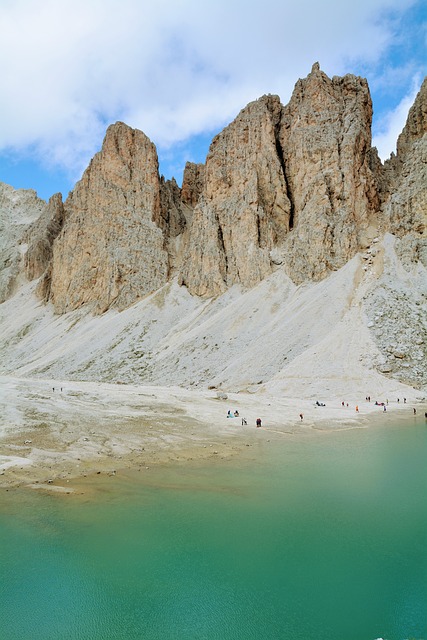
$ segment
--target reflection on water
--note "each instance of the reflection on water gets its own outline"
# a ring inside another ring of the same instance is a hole
[[[105,480],[94,496],[52,496],[29,492],[4,492],[0,500],[0,620],[1,636],[8,640],[211,639],[357,640],[427,638],[427,512],[426,493],[427,427],[422,423],[347,432],[320,434],[298,440],[291,436],[265,445],[255,461],[215,463],[211,465],[150,470],[144,477],[137,473]]]

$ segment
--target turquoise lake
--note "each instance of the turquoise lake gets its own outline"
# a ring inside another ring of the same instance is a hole
[[[57,496],[22,489],[0,493],[0,640],[244,640],[358,640],[427,638],[427,423],[423,420],[356,430],[283,437],[254,446],[246,456],[226,461],[163,468],[91,481],[97,490],[84,495]]]

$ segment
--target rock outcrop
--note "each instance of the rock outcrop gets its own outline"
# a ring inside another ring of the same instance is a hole
[[[345,264],[358,252],[368,248],[373,238],[388,231],[402,238],[397,249],[408,259],[425,260],[426,170],[426,81],[419,93],[397,145],[397,155],[383,166],[371,144],[372,104],[366,80],[352,75],[329,78],[315,63],[308,77],[297,82],[289,103],[284,107],[277,96],[267,95],[249,104],[212,142],[205,165],[187,163],[181,189],[176,182],[159,176],[156,148],[144,134],[119,122],[109,128],[101,150],[94,158],[64,205],[56,195],[29,233],[25,267],[28,279],[42,277],[38,289],[41,296],[52,301],[58,314],[89,303],[97,314],[113,306],[121,310],[176,277],[194,295],[205,297],[217,296],[236,284],[248,290],[278,268],[283,268],[295,284],[322,279]],[[18,269],[17,256],[12,271]]]
[[[382,223],[384,228],[392,233],[395,254],[399,260],[397,264],[391,251],[386,251],[383,272],[376,288],[367,297],[367,313],[370,320],[370,330],[382,356],[381,361],[377,364],[380,371],[411,385],[422,387],[427,384],[427,373],[425,365],[427,358],[427,316],[426,312],[427,280],[422,265],[427,268],[427,239],[425,235],[427,219],[427,80],[425,80],[408,115],[406,124],[397,142],[397,152],[385,163],[383,177],[385,188],[382,192]],[[395,278],[400,269],[400,279]]]
[[[380,204],[375,176],[370,167],[372,105],[367,80],[351,75],[329,79],[316,63],[307,78],[297,82],[290,102],[284,109],[281,121],[280,138],[288,195],[292,205],[291,232],[286,239],[282,252],[288,273],[297,284],[307,280],[318,280],[344,265],[361,248],[369,242],[369,226],[375,227]]]
[[[61,193],[57,193],[51,197],[47,205],[40,216],[30,227],[26,233],[26,241],[28,245],[24,260],[26,275],[30,281],[43,275],[50,266],[53,252],[53,243],[63,227],[64,219],[64,210]]]
[[[380,203],[378,179],[371,167],[371,129],[372,107],[367,81],[350,75],[329,79],[316,63],[308,77],[298,81],[289,104],[284,108],[277,96],[266,96],[246,107],[231,125],[214,139],[207,157],[204,188],[194,212],[188,248],[180,279],[194,294],[206,296],[216,295],[237,282],[245,287],[253,286],[274,270],[274,265],[283,264],[294,283],[320,279],[342,266],[362,248],[366,247],[375,234]]]
[[[239,283],[246,287],[253,287],[271,272],[270,252],[276,244],[282,242],[289,229],[291,214],[291,204],[287,196],[285,178],[280,156],[277,149],[279,125],[283,106],[277,96],[265,96],[259,100],[248,105],[230,125],[213,140],[206,162],[204,187],[194,211],[188,246],[181,273],[181,282],[187,286],[192,293],[203,296],[216,296],[235,283]]]
[[[181,192],[181,201],[193,209],[197,204],[204,187],[205,171],[205,164],[198,164],[187,162],[184,170],[182,187]]]
[[[387,230],[400,237],[410,233],[425,247],[426,239],[422,237],[425,232],[427,220],[427,79],[425,79],[413,105],[409,112],[406,124],[397,141],[397,154],[385,163],[385,170],[388,180],[388,188],[383,207],[383,216]]]
[[[37,193],[33,190],[16,189],[0,182],[0,304],[13,294],[18,278],[23,271],[23,257],[27,248],[27,230],[42,214],[46,205],[45,201],[37,197]]]
[[[171,278],[179,267],[182,254],[183,238],[186,237],[185,233],[191,220],[191,215],[192,209],[182,201],[181,194],[181,190],[174,179],[165,181],[162,175],[160,182],[160,216],[153,219],[163,232],[164,242],[164,248],[168,257],[168,277]]]
[[[407,158],[409,153],[411,153],[413,143],[423,138],[427,131],[427,77],[423,82],[421,87],[412,106],[409,111],[407,121],[404,128],[397,141],[397,158],[404,162]]]
[[[86,303],[92,303],[95,312],[102,312],[112,306],[122,309],[163,285],[168,278],[168,257],[164,247],[164,239],[162,231],[154,220],[160,220],[160,183],[156,148],[142,132],[134,130],[122,123],[117,123],[108,129],[101,151],[94,157],[85,173],[65,202],[66,222],[54,245],[51,280],[51,296],[56,312],[61,313],[74,309]]]
[[[366,80],[352,75],[329,78],[316,63],[307,78],[298,81],[288,104],[283,106],[278,96],[267,95],[247,105],[230,125],[213,139],[205,164],[186,163],[182,185],[159,176],[156,148],[144,134],[119,122],[108,128],[103,145],[64,204],[58,193],[47,204],[31,191],[17,191],[0,183],[0,302],[13,295],[21,281],[29,287],[0,308],[0,322],[6,322],[33,289],[60,314],[86,307],[57,324],[67,333],[78,319],[91,312],[99,314],[113,307],[127,312],[116,318],[117,326],[108,325],[109,318],[90,319],[94,327],[109,326],[109,354],[105,356],[101,342],[96,356],[78,353],[82,349],[72,341],[68,369],[60,361],[62,349],[48,354],[35,333],[33,344],[40,360],[36,366],[19,341],[34,329],[24,313],[2,339],[4,353],[12,353],[12,363],[27,358],[20,374],[35,370],[41,375],[99,376],[116,381],[118,373],[126,380],[189,385],[205,383],[250,385],[294,374],[294,364],[317,362],[321,372],[324,360],[334,355],[346,360],[349,340],[353,342],[352,370],[361,364],[419,388],[427,384],[424,362],[426,358],[427,241],[425,235],[427,211],[427,81],[422,85],[397,144],[397,152],[383,165],[371,143],[372,104]],[[332,333],[324,343],[331,326],[341,347],[335,352]],[[30,313],[44,313],[41,304]],[[38,278],[37,287],[27,283]]]

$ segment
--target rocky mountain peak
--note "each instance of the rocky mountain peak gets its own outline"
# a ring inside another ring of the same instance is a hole
[[[101,312],[113,305],[121,309],[165,283],[168,273],[168,260],[162,231],[154,220],[160,219],[160,183],[157,154],[155,147],[145,134],[120,122],[108,128],[101,150],[94,158],[65,203],[65,224],[53,247],[51,298],[57,312],[62,313],[88,303],[92,304],[96,312]]]
[[[197,296],[210,297],[219,295],[235,284],[249,290],[278,269],[283,269],[295,284],[322,279],[346,264],[356,253],[368,247],[374,237],[388,230],[402,238],[414,234],[411,244],[413,255],[421,255],[426,212],[425,163],[427,82],[422,86],[398,142],[397,156],[383,166],[371,144],[372,104],[367,80],[353,75],[328,77],[316,61],[307,77],[297,81],[288,105],[283,105],[278,95],[266,95],[248,104],[227,127],[212,140],[205,164],[186,163],[181,189],[176,182],[159,176],[156,148],[144,133],[119,122],[109,126],[100,152],[96,154],[64,204],[55,196],[29,233],[25,266],[27,278],[43,277],[38,292],[53,303],[57,314],[88,304],[97,314],[111,307],[124,308],[157,289],[177,275],[179,283]]]
[[[427,132],[427,77],[422,84],[413,104],[409,111],[408,117],[404,128],[397,141],[397,155],[402,161],[408,151],[410,151],[412,144],[416,141],[421,139]]]
[[[206,161],[204,186],[198,203],[194,210],[187,249],[183,263],[180,280],[193,293],[204,296],[217,295],[232,285],[238,283],[251,288],[271,272],[270,253],[276,242],[284,238],[289,229],[291,207],[287,196],[281,156],[278,152],[278,127],[282,107],[278,96],[264,96],[243,109],[234,121],[213,139]]]
[[[19,279],[24,269],[24,258],[28,241],[27,232],[42,214],[46,205],[45,201],[39,198],[34,190],[14,189],[10,186],[0,182],[0,304],[16,292]]]
[[[108,128],[100,153],[96,154],[64,204],[59,193],[46,204],[32,192],[21,192],[0,184],[0,291],[2,334],[0,345],[3,368],[26,374],[78,377],[153,383],[237,385],[243,390],[268,380],[275,389],[284,375],[288,390],[303,369],[314,377],[316,390],[323,387],[322,375],[347,378],[358,369],[362,386],[373,367],[408,384],[425,385],[425,318],[427,247],[425,232],[427,209],[427,82],[422,85],[397,144],[397,154],[383,165],[371,143],[372,105],[367,80],[351,75],[329,78],[316,62],[306,78],[298,80],[288,104],[283,105],[277,95],[266,95],[248,104],[212,142],[205,164],[186,163],[182,185],[159,176],[156,146],[141,132],[119,122]],[[113,307],[124,313],[119,317],[90,318]],[[92,345],[93,327],[104,328],[109,337],[100,336],[97,347]],[[70,313],[62,322],[51,322],[50,304],[57,313]],[[34,290],[49,306],[35,304],[30,292]],[[40,340],[40,326],[48,326],[46,342]],[[67,363],[63,364],[62,340],[67,343]],[[337,359],[331,370],[323,365]]]
[[[400,251],[412,256],[412,261],[420,260],[427,265],[427,240],[424,235],[427,223],[427,79],[425,79],[409,112],[405,126],[397,141],[397,155],[393,156],[385,163],[384,170],[386,185],[385,197],[383,195],[383,220],[384,227],[403,239],[400,247]]]
[[[376,214],[380,206],[375,176],[369,165],[369,152],[371,145],[372,104],[366,80],[351,75],[329,78],[316,63],[308,77],[297,82],[290,101],[283,111],[280,138],[288,196],[292,204],[292,230],[281,249],[284,264],[293,280],[299,282],[309,279],[319,279],[346,263],[366,242],[366,236],[371,234],[370,227],[376,226]]]

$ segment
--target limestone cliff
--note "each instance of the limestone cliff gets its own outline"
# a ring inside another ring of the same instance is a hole
[[[46,205],[45,201],[37,197],[37,193],[33,190],[16,189],[0,182],[0,304],[12,295],[15,290],[17,281],[23,270],[23,257],[27,248],[27,231],[31,226],[41,215]]]
[[[92,303],[96,312],[101,312],[113,305],[122,309],[166,282],[168,274],[168,257],[164,247],[163,233],[154,220],[160,220],[160,183],[156,148],[142,132],[134,130],[122,123],[117,123],[108,129],[101,151],[95,155],[88,168],[65,203],[66,222],[54,244],[51,280],[51,296],[56,312],[61,313],[74,309],[86,303]]]
[[[395,251],[399,262],[386,253],[381,280],[369,295],[367,308],[372,336],[382,355],[379,370],[407,383],[417,386],[427,385],[427,374],[425,363],[427,359],[427,315],[426,311],[427,281],[423,267],[427,267],[427,239],[425,235],[427,219],[427,79],[423,84],[409,113],[406,124],[397,142],[397,154],[392,156],[385,164],[383,177],[386,187],[383,191],[382,222],[384,228],[393,234]]]
[[[52,265],[47,277],[51,279],[50,295],[59,313],[91,302],[99,313],[113,305],[121,309],[154,290],[178,273],[180,282],[192,293],[203,297],[217,296],[235,283],[250,289],[281,265],[295,283],[322,279],[348,262],[358,251],[366,248],[377,234],[388,230],[401,236],[410,233],[422,234],[426,216],[425,112],[425,84],[412,108],[405,128],[399,138],[397,157],[383,167],[371,142],[372,105],[367,80],[351,75],[329,78],[315,63],[308,77],[297,82],[289,104],[283,106],[277,96],[267,95],[248,105],[212,142],[205,166],[187,163],[181,190],[173,179],[166,181],[158,175],[156,150],[144,134],[119,123],[109,129],[102,148],[65,204],[66,225],[54,244]],[[424,250],[419,242],[415,252]]]
[[[297,82],[290,101],[283,111],[280,137],[288,194],[292,204],[292,231],[286,239],[282,252],[288,272],[296,283],[323,278],[331,271],[343,266],[368,240],[370,225],[375,225],[380,204],[375,177],[370,166],[372,104],[366,80],[350,75],[329,79],[316,63],[308,77]]]
[[[24,261],[26,274],[30,281],[41,276],[50,265],[53,251],[53,242],[61,230],[64,222],[64,209],[62,201],[62,195],[59,193],[52,196],[40,216],[30,227],[26,233],[26,240],[28,244],[28,248],[26,252]]]
[[[295,283],[320,279],[342,266],[375,236],[380,203],[378,177],[371,167],[371,129],[372,107],[367,81],[350,75],[329,79],[316,63],[308,77],[298,81],[289,104],[284,108],[277,96],[266,96],[246,107],[239,115],[212,143],[206,163],[204,188],[194,214],[187,253],[180,279],[194,294],[206,296],[217,295],[233,284],[239,283],[246,287],[253,286],[271,272],[275,265],[282,263]]]
[[[165,181],[162,175],[160,182],[160,216],[153,219],[162,230],[164,239],[164,248],[168,257],[168,274],[169,278],[173,276],[179,266],[182,255],[182,242],[191,219],[191,213],[192,209],[182,200],[181,194],[181,190],[174,179]]]
[[[198,164],[187,162],[184,170],[182,187],[181,192],[181,201],[193,209],[197,204],[204,187],[205,171],[205,164]]]
[[[426,228],[427,218],[427,79],[425,79],[413,105],[409,112],[406,124],[397,141],[397,154],[385,163],[385,169],[388,179],[388,189],[383,207],[385,225],[392,233],[401,237],[410,233],[420,246],[426,251],[426,241],[423,237]]]
[[[277,137],[282,108],[278,96],[265,96],[259,100],[248,105],[230,125],[213,140],[206,162],[204,187],[194,211],[188,246],[181,273],[181,281],[193,293],[204,296],[217,295],[235,283],[240,283],[245,287],[252,287],[271,272],[270,252],[275,245],[283,240],[289,229],[291,213],[291,205],[287,197],[285,180],[280,155],[277,150]]]
[[[412,148],[413,143],[423,138],[427,130],[427,77],[423,82],[420,90],[417,95],[414,103],[410,109],[405,127],[399,136],[397,142],[397,158],[405,161]]]
[[[383,166],[371,144],[372,104],[366,80],[352,75],[329,78],[316,62],[307,78],[298,81],[288,104],[284,107],[277,96],[267,95],[249,104],[212,142],[205,165],[186,163],[182,185],[159,176],[156,148],[143,133],[118,122],[108,129],[101,151],[95,156],[63,206],[59,195],[39,208],[39,219],[17,243],[22,249],[4,260],[0,293],[7,297],[23,263],[21,258],[26,237],[25,273],[29,279],[40,278],[38,293],[53,303],[57,314],[88,304],[97,314],[113,306],[121,310],[162,286],[178,274],[178,282],[200,297],[217,296],[235,284],[250,288],[281,267],[296,284],[324,278],[347,263],[358,252],[368,248],[373,238],[388,231],[402,238],[396,249],[407,263],[425,259],[426,181],[426,81],[419,93],[397,145],[397,154]]]
[[[64,204],[58,193],[47,204],[31,193],[0,185],[0,301],[10,298],[0,308],[2,363],[7,356],[21,374],[85,376],[106,379],[192,385],[201,383],[255,385],[280,378],[285,369],[293,380],[298,367],[317,362],[317,372],[324,372],[323,363],[337,358],[346,379],[363,360],[363,376],[372,367],[405,383],[420,387],[427,385],[424,362],[426,358],[427,242],[425,235],[427,208],[427,81],[422,85],[397,144],[397,152],[383,165],[371,143],[372,104],[366,80],[352,75],[330,78],[315,64],[307,78],[298,81],[286,107],[272,94],[250,103],[212,142],[205,165],[186,163],[182,185],[159,176],[156,148],[144,134],[119,122],[109,128],[102,146]],[[68,365],[62,364],[63,348],[49,342],[49,332],[63,331],[63,340],[86,315],[92,330],[70,333]],[[81,341],[102,327],[112,333],[94,355],[82,352]],[[33,290],[59,314],[86,307],[52,324],[50,308],[30,301]],[[113,307],[124,312],[93,319],[90,312],[101,313]],[[46,333],[28,319],[35,313],[49,328]],[[29,292],[29,308],[18,317]],[[349,367],[347,362],[350,342],[354,355]],[[38,364],[34,364],[33,352],[38,352]],[[31,341],[21,340],[33,331]]]

